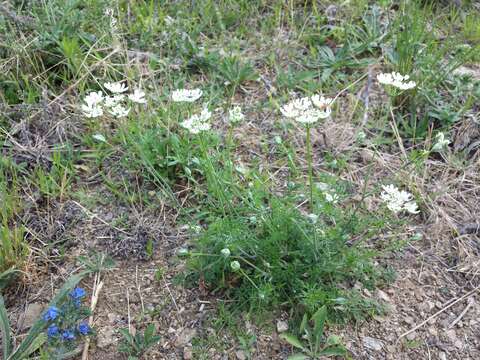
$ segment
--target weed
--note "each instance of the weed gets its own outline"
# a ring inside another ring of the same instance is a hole
[[[160,340],[160,336],[154,334],[156,333],[155,327],[153,324],[149,324],[146,328],[143,334],[138,332],[137,334],[133,335],[130,333],[128,329],[121,329],[120,332],[123,337],[123,342],[120,344],[119,351],[128,355],[130,360],[138,359],[138,357],[142,355],[149,348],[154,345]]]

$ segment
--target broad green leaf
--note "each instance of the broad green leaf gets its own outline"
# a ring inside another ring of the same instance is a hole
[[[322,306],[312,317],[312,319],[314,323],[314,330],[315,348],[318,352],[321,341],[322,335],[323,337],[324,326],[326,318],[327,312],[326,306]]]
[[[24,357],[21,359],[27,359],[30,355],[36,351],[45,343],[47,339],[47,335],[44,333],[40,333],[33,341],[30,345],[24,352]]]
[[[0,294],[0,328],[2,336],[2,340],[3,358],[4,360],[8,359],[9,356],[12,350],[12,341],[10,331],[10,326],[7,313],[4,302],[3,296]]]
[[[295,354],[290,356],[286,359],[289,360],[303,360],[308,359],[310,358],[306,355],[302,354]]]
[[[308,317],[306,313],[305,313],[303,317],[302,321],[300,325],[300,334],[303,334],[305,331],[306,326],[308,321]]]
[[[295,336],[287,333],[282,333],[284,334],[280,334],[280,338],[284,339],[285,340],[290,344],[295,347],[300,349],[305,350],[305,349],[300,340]]]
[[[319,353],[319,355],[328,356],[344,356],[346,353],[346,349],[342,346],[333,346],[323,350]]]

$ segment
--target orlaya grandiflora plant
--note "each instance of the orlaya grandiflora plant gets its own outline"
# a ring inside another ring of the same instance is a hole
[[[308,162],[308,179],[310,191],[310,210],[313,211],[313,168],[311,136],[311,126],[320,120],[328,118],[331,114],[331,106],[333,102],[333,99],[318,95],[312,95],[314,96],[295,99],[280,108],[282,115],[288,119],[292,119],[306,126],[307,164]]]

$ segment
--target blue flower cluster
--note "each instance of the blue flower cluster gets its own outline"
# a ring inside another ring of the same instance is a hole
[[[50,324],[47,329],[47,334],[49,339],[60,339],[63,341],[72,341],[76,339],[77,335],[85,336],[91,333],[92,330],[86,322],[82,322],[77,326],[68,326],[64,329],[62,329],[55,323]],[[45,322],[56,321],[56,320],[62,323],[61,317],[64,315],[68,315],[55,306],[50,306],[42,317]],[[82,300],[86,296],[86,292],[83,288],[77,287],[69,293],[69,298],[73,303],[75,308],[79,308]],[[64,308],[68,310],[68,307]]]

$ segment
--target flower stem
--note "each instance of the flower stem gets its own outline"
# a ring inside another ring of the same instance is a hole
[[[310,195],[310,211],[312,212],[314,211],[313,200],[313,164],[312,153],[311,134],[311,130],[309,125],[307,125],[306,132],[306,139],[307,153],[308,175],[308,183]]]

